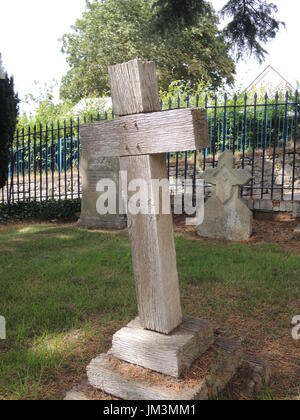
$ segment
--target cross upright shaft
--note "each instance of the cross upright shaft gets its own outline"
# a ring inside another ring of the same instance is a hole
[[[168,334],[180,325],[182,321],[182,316],[175,248],[172,216],[163,214],[155,215],[134,215],[128,214],[128,224],[131,246],[140,321],[144,328],[158,332]],[[160,111],[159,94],[154,62],[143,62],[139,60],[134,60],[130,62],[110,67],[109,71],[113,108],[117,115],[122,116]],[[144,179],[149,186],[152,179],[167,179],[167,171],[165,154],[152,154],[154,155],[128,156],[120,158],[121,170],[127,171],[128,183],[134,179]],[[149,198],[155,202],[156,198],[153,196]]]

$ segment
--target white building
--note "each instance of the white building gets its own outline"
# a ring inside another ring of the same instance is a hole
[[[256,91],[257,93],[261,93],[265,94],[266,92],[269,96],[273,96],[277,93],[283,93],[289,91],[294,93],[298,86],[294,86],[281,74],[273,67],[270,65],[263,70],[263,72],[258,75],[245,90],[247,92],[251,92]]]

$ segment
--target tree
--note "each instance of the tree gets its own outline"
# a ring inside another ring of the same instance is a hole
[[[18,98],[14,91],[14,83],[13,78],[9,78],[5,72],[2,65],[1,54],[0,57],[0,189],[4,186],[7,180],[8,172],[9,150],[13,140],[17,121],[18,109]]]
[[[224,31],[224,35],[231,44],[238,60],[245,54],[254,55],[261,63],[268,52],[261,45],[275,38],[278,31],[284,23],[276,20],[275,16],[278,11],[277,6],[265,0],[229,0],[223,8],[221,12],[221,16],[231,19]],[[162,28],[169,28],[175,24],[180,28],[185,28],[196,24],[197,20],[205,14],[208,4],[208,0],[155,0],[154,4],[154,8],[156,12],[156,23],[157,29]]]
[[[224,84],[232,84],[235,67],[234,63],[229,54],[230,47],[218,29],[218,18],[210,5],[206,4],[202,14],[196,19],[195,24],[185,28],[175,25],[162,33],[158,32],[155,28],[156,22],[155,18],[157,11],[154,5],[154,0],[111,0],[99,1],[87,1],[86,9],[82,17],[73,27],[73,32],[65,35],[62,40],[63,44],[62,52],[66,54],[70,69],[62,81],[61,90],[61,97],[76,102],[85,97],[101,96],[109,91],[108,74],[107,67],[111,65],[138,57],[144,59],[151,59],[156,62],[161,90],[166,90],[171,82],[175,80],[182,80],[190,84],[191,88],[202,82],[208,85],[210,89],[215,89]]]

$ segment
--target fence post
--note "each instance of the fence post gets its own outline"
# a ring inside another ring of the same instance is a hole
[[[278,107],[279,95],[277,91],[275,99],[275,118],[274,125],[273,150],[273,154],[272,173],[272,178],[271,195],[272,200],[274,196],[274,190],[275,174],[275,170],[276,150],[277,140],[278,120]]]
[[[296,164],[297,140],[298,119],[298,90],[296,90],[295,95],[295,114],[294,131],[294,135],[293,133],[294,139],[293,159],[293,168],[292,187],[292,201],[294,201],[295,193],[295,170]]]
[[[289,94],[287,91],[286,94],[285,106],[284,117],[284,128],[283,133],[284,139],[283,146],[283,154],[282,173],[282,180],[281,197],[282,201],[284,199],[285,179],[285,172],[286,152],[287,132],[287,128],[288,108]]]
[[[253,197],[254,188],[254,184],[255,164],[255,159],[256,141],[257,121],[257,99],[258,97],[256,93],[255,92],[254,101],[254,113],[253,132],[253,141],[252,148],[253,146],[252,157],[252,172],[251,191],[251,197]]]
[[[227,131],[227,95],[225,92],[224,97],[224,107],[223,124],[223,142],[222,151],[223,153],[226,149],[226,145]]]
[[[218,99],[217,95],[215,95],[214,104],[214,132],[213,145],[212,150],[213,148],[213,167],[215,167],[215,162],[216,164],[215,158],[216,150],[217,132],[217,105]]]

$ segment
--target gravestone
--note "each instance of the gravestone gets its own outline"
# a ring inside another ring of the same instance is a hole
[[[240,187],[246,185],[251,181],[252,177],[250,173],[243,169],[235,169],[235,160],[232,152],[226,151],[220,156],[217,168],[209,169],[204,172],[203,177],[206,182],[215,186],[212,191],[212,195],[205,204],[204,215],[204,221],[197,229],[199,236],[211,238],[225,239],[233,241],[246,241],[251,237],[253,216],[252,213],[241,198]]]
[[[116,184],[117,189],[119,190],[119,177],[120,165],[119,158],[115,157],[107,157],[93,156],[91,145],[92,143],[86,143],[84,137],[82,140],[82,151],[80,167],[82,179],[82,189],[81,212],[79,223],[80,227],[95,228],[100,228],[123,229],[126,227],[126,216],[117,213],[114,215],[110,214],[102,215],[97,212],[96,204],[100,194],[96,188],[98,182],[102,179],[112,179]],[[117,197],[117,210],[119,207],[119,194]]]
[[[135,60],[127,63],[114,66],[109,69],[114,110],[121,118],[114,121],[82,126],[81,131],[82,138],[93,150],[93,157],[120,156],[120,166],[123,171],[127,171],[128,181],[135,179],[145,179],[150,190],[150,206],[158,206],[159,214],[128,214],[128,227],[131,246],[139,316],[114,335],[111,349],[107,354],[99,356],[90,363],[87,370],[89,384],[96,389],[122,399],[163,399],[167,400],[190,399],[207,399],[214,396],[226,386],[242,363],[242,358],[239,341],[216,338],[210,322],[182,316],[173,229],[172,216],[162,212],[158,197],[151,192],[151,179],[167,179],[167,171],[165,153],[193,150],[207,147],[209,143],[208,128],[205,109],[190,109],[160,112],[157,80],[154,63]],[[203,375],[196,380],[185,379],[185,375],[196,360],[200,360],[198,373],[204,371]],[[73,399],[81,393],[73,391],[67,398]]]

